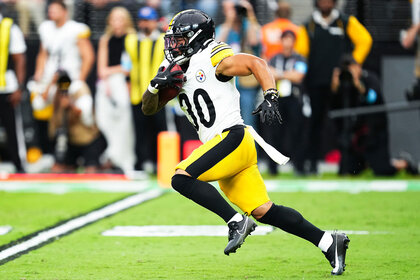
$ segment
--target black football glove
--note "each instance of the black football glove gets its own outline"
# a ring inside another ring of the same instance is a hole
[[[179,89],[177,90],[181,89],[174,83],[182,83],[183,79],[176,77],[177,76],[183,74],[183,72],[179,70],[171,72],[171,69],[177,64],[173,62],[168,66],[165,70],[163,66],[158,69],[158,72],[155,77],[151,80],[150,85],[153,88],[157,90],[162,89],[168,87],[173,87]]]
[[[278,109],[278,97],[279,95],[277,89],[271,88],[265,91],[264,92],[264,100],[252,113],[253,115],[260,114],[260,118],[261,122],[270,125],[277,121],[281,124],[282,123],[282,119]]]

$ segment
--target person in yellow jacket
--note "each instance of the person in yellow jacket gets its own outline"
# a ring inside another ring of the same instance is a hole
[[[317,161],[322,155],[322,148],[321,141],[323,129],[326,127],[325,116],[328,109],[331,97],[331,81],[334,67],[338,67],[341,57],[345,54],[351,53],[353,57],[359,64],[363,64],[370,51],[372,43],[372,37],[363,25],[353,16],[348,16],[335,9],[337,0],[316,0],[315,4],[316,8],[306,23],[301,26],[298,34],[295,48],[297,52],[307,58],[308,66],[308,71],[305,78],[305,85],[311,101],[312,114],[309,131],[309,139],[311,139],[311,147],[307,149],[307,157],[310,162],[309,173],[317,173]]]
[[[12,19],[7,17],[3,16],[0,9],[0,121],[5,130],[7,137],[7,142],[6,157],[9,158],[14,165],[16,171],[23,173],[24,169],[19,152],[24,150],[23,139],[23,131],[17,129],[16,121],[21,118],[15,118],[15,108],[19,105],[22,96],[23,84],[25,77],[25,72],[26,62],[25,58],[26,46],[22,32]]]
[[[164,58],[164,42],[163,38],[164,34],[159,31],[158,12],[153,8],[146,6],[138,10],[138,34],[127,34],[125,41],[125,50],[129,58],[129,63],[122,62],[122,65],[130,70],[130,93],[135,130],[135,148],[136,158],[135,169],[154,172],[156,163],[156,140],[157,134],[161,131],[166,130],[166,120],[165,111],[161,111],[160,113],[153,116],[145,116],[141,110],[142,96],[151,80],[154,76]]]

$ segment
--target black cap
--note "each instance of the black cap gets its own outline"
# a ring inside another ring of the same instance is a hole
[[[283,31],[281,35],[281,38],[283,38],[289,35],[290,35],[294,37],[295,40],[296,38],[296,33],[293,31],[289,29],[287,29]]]

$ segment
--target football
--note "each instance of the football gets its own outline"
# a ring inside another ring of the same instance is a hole
[[[160,101],[168,102],[170,100],[174,98],[178,95],[183,84],[182,82],[178,82],[180,83],[175,83],[174,86],[170,86],[166,88],[160,89],[159,92],[158,91]],[[182,71],[181,67],[179,65],[175,64],[171,70],[171,72],[178,71]],[[174,77],[182,79],[182,81],[184,77],[183,73],[176,76]],[[175,86],[178,86],[179,88],[178,90]]]

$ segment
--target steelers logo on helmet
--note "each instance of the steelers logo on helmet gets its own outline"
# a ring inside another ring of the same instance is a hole
[[[214,22],[211,17],[199,10],[190,9],[180,12],[173,17],[169,24],[169,27],[164,37],[165,43],[165,56],[167,60],[171,62],[174,61],[178,64],[182,64],[189,60],[192,55],[196,53],[214,39],[214,30],[215,32]]]

